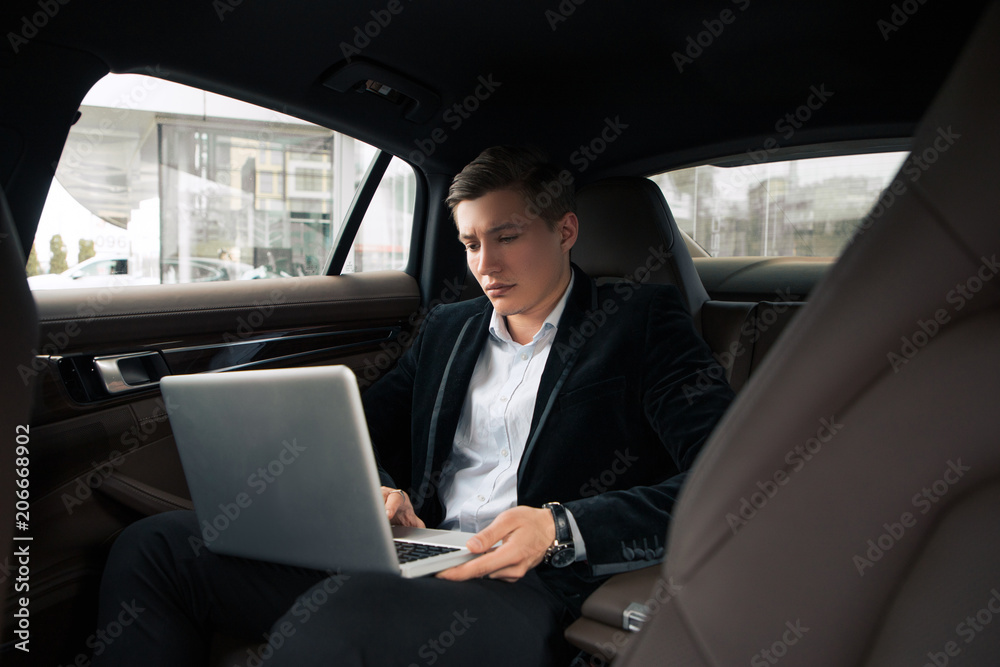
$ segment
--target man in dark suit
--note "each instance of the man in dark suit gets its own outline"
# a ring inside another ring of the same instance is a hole
[[[497,147],[485,151],[455,178],[448,198],[471,271],[486,293],[483,298],[433,309],[401,362],[364,394],[364,404],[373,443],[384,461],[400,460],[399,448],[409,445],[410,488],[403,492],[386,470],[380,470],[387,514],[392,523],[462,529],[477,533],[467,546],[483,556],[429,578],[410,581],[386,575],[350,573],[337,577],[191,551],[188,545],[198,526],[189,513],[162,514],[128,529],[114,547],[102,588],[101,615],[108,620],[131,595],[150,615],[109,648],[105,664],[132,664],[144,648],[143,664],[194,664],[213,628],[269,641],[265,652],[247,657],[275,665],[349,664],[436,665],[543,665],[568,658],[560,632],[578,613],[584,598],[610,575],[662,561],[670,513],[688,468],[733,395],[722,380],[693,396],[683,390],[701,378],[724,376],[707,370],[715,363],[673,287],[619,283],[599,286],[569,260],[579,229],[570,188],[552,189],[560,173],[529,151]]]

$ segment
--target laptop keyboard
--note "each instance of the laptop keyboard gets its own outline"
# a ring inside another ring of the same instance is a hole
[[[396,549],[398,561],[402,564],[430,557],[452,552],[459,551],[459,548],[445,546],[425,544],[395,540],[394,542]]]

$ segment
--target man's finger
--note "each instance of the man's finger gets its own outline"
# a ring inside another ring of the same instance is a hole
[[[502,539],[506,537],[511,531],[508,525],[508,520],[502,512],[491,524],[472,537],[467,542],[466,546],[472,553],[483,553],[487,551]]]
[[[439,578],[454,581],[461,581],[483,577],[491,573],[496,568],[488,563],[484,564],[479,562],[490,556],[483,556],[458,566],[452,567],[440,572],[436,576]]]
[[[480,557],[438,573],[439,578],[458,581],[483,577],[516,564],[517,559],[512,552],[503,550],[501,546],[497,549]]]
[[[397,513],[403,504],[403,499],[401,493],[389,492],[385,500],[386,511],[386,515],[391,518]]]

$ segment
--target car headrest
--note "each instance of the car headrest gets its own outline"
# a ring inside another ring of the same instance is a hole
[[[678,287],[697,324],[701,307],[708,297],[667,203],[657,185],[648,179],[640,177],[621,177],[602,181],[582,187],[577,194],[577,212],[580,222],[580,234],[572,252],[573,261],[595,279],[622,279],[674,285]]]

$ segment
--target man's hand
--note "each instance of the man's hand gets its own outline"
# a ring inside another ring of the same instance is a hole
[[[485,529],[469,539],[466,546],[471,552],[484,555],[458,566],[442,571],[437,577],[454,581],[486,577],[512,582],[522,578],[527,572],[541,563],[547,550],[555,541],[555,524],[550,510],[521,506],[505,510]],[[502,540],[503,544],[491,551],[492,546]]]
[[[420,528],[424,528],[425,524],[415,513],[412,505],[407,495],[403,491],[382,486],[381,490],[386,509],[386,513],[391,525],[397,525]]]

